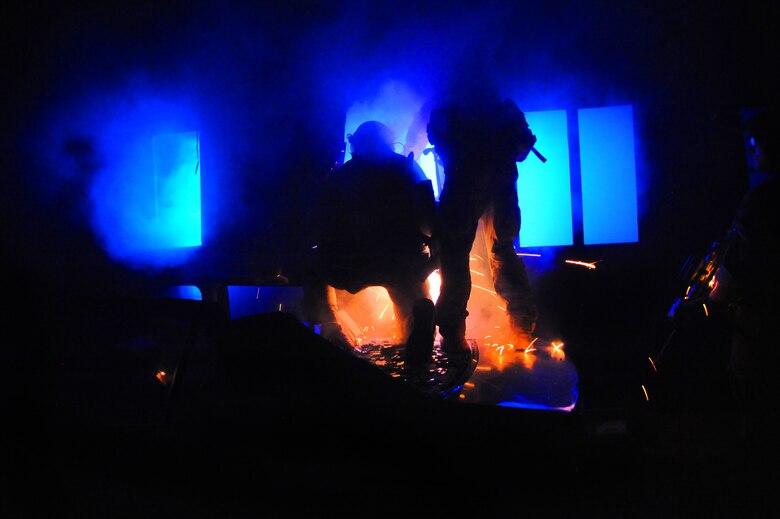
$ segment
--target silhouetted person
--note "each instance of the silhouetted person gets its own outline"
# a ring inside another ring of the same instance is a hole
[[[776,443],[779,435],[777,387],[780,353],[778,342],[780,327],[780,309],[778,303],[780,291],[776,266],[778,260],[777,241],[780,234],[780,192],[777,175],[780,157],[780,123],[776,110],[762,110],[747,119],[743,127],[750,178],[750,186],[737,211],[732,230],[732,239],[715,277],[716,283],[709,297],[712,301],[729,305],[733,315],[730,367],[730,376],[735,397],[740,408],[744,435],[760,459],[768,454],[768,448],[777,453]]]
[[[492,89],[477,89],[437,103],[432,111],[427,128],[428,137],[444,167],[444,184],[439,200],[438,224],[436,234],[440,249],[441,292],[436,305],[436,322],[443,339],[442,348],[450,354],[466,353],[465,322],[471,289],[469,256],[481,218],[486,238],[490,268],[497,293],[506,301],[513,343],[522,347],[529,343],[538,317],[537,305],[522,259],[517,256],[513,243],[519,234],[521,221],[516,185],[518,174],[516,162],[524,161],[536,140],[528,125],[523,112],[510,100],[501,99]]]
[[[432,306],[427,278],[433,269],[430,246],[435,207],[431,184],[412,156],[406,157],[394,152],[391,131],[383,124],[376,121],[364,122],[349,138],[353,157],[329,175],[322,190],[317,220],[319,239],[317,246],[319,280],[306,288],[306,310],[308,320],[320,324],[323,337],[342,346],[354,345],[355,338],[346,333],[339,320],[335,288],[354,294],[372,285],[386,288],[393,303],[401,340],[406,341],[412,332],[415,301],[423,300],[417,304],[417,313],[424,316],[426,304]],[[426,334],[425,342],[432,346],[434,333],[431,329],[429,341]],[[429,327],[424,325],[417,332],[416,340],[421,340],[420,333]]]

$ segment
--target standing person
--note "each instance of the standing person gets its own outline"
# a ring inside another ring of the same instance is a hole
[[[427,128],[428,138],[444,166],[444,185],[439,199],[437,235],[440,257],[441,291],[435,308],[435,319],[443,339],[442,348],[447,354],[455,356],[469,352],[465,338],[465,322],[471,287],[469,257],[480,219],[485,232],[491,272],[496,291],[507,303],[506,309],[510,320],[510,338],[517,347],[526,347],[530,342],[538,316],[537,305],[523,261],[515,252],[514,241],[519,234],[521,221],[516,184],[518,178],[517,163],[525,160],[536,141],[522,111],[510,100],[501,99],[496,92],[479,88],[436,104],[431,113]]]
[[[308,321],[321,324],[322,336],[343,347],[354,346],[355,338],[348,335],[339,321],[335,288],[354,294],[372,285],[386,288],[393,303],[400,339],[405,342],[413,332],[415,307],[419,316],[425,314],[420,305],[432,304],[427,277],[433,269],[430,244],[435,211],[435,204],[431,183],[414,159],[394,152],[390,129],[379,121],[369,121],[360,125],[353,135],[349,136],[352,158],[329,175],[322,190],[316,222],[319,238],[317,246],[318,272],[315,280],[306,287],[305,307]],[[421,338],[419,333],[429,327],[422,324],[414,338],[418,343],[424,339],[432,348],[433,330],[428,333],[429,337]]]
[[[709,296],[711,301],[729,306],[732,311],[732,332],[729,370],[734,396],[740,410],[742,434],[756,460],[766,459],[770,448],[777,452],[776,441],[780,431],[776,390],[780,357],[778,326],[780,284],[777,274],[777,238],[780,234],[780,189],[777,174],[780,163],[780,122],[776,109],[763,109],[748,118],[742,127],[751,184],[737,211],[731,233],[732,238],[721,265],[715,275],[715,284]]]

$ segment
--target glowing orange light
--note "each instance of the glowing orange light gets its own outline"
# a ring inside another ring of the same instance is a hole
[[[703,303],[702,305],[704,310],[705,316],[709,316],[707,305]]]
[[[438,270],[434,270],[428,277],[429,289],[431,300],[436,303],[440,294],[441,280],[440,274]]]
[[[465,387],[469,387],[471,388],[475,387],[475,384],[471,382],[467,382],[463,384]]]
[[[383,317],[389,306],[390,305],[385,305],[384,309],[382,311],[379,316],[380,321]]]
[[[549,351],[550,358],[555,359],[560,361],[565,359],[566,356],[564,350],[560,348],[556,348],[552,347]]]
[[[470,272],[484,277],[485,275],[485,274],[475,270],[471,269]]]
[[[641,385],[643,391],[647,402],[648,400],[649,402],[649,396],[647,391],[644,385]]]
[[[156,377],[161,383],[166,384],[167,382],[167,375],[165,371],[160,370],[156,373]]]
[[[519,358],[521,362],[526,369],[532,369],[537,360],[537,357],[533,355],[521,355],[523,356],[519,356]]]

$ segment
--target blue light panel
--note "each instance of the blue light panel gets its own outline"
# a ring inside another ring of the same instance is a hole
[[[202,244],[201,227],[201,195],[199,141],[199,135],[196,131],[155,136],[153,141],[155,205],[155,248],[176,248],[198,246]]]
[[[634,144],[633,111],[630,105],[578,110],[583,221],[583,239],[585,245],[598,244],[638,242],[638,230],[636,175]]]
[[[283,312],[293,314],[303,322],[303,316],[301,308],[302,295],[302,287],[285,286],[281,287],[273,286],[227,286],[231,319],[237,319],[251,315],[263,313]]]
[[[176,299],[199,301],[203,300],[201,292],[198,287],[190,285],[183,285],[181,286],[175,286],[167,287],[163,290],[162,297]]]
[[[539,152],[548,159],[544,164],[531,153],[524,162],[518,164],[518,179],[517,184],[519,203],[522,216],[522,223],[518,245],[522,247],[557,246],[573,245],[571,190],[567,119],[565,110],[533,112],[526,113],[526,118],[532,131],[537,136]]]

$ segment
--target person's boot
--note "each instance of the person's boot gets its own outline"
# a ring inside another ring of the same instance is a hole
[[[343,329],[339,323],[335,322],[331,322],[327,323],[320,324],[320,336],[345,351],[352,351],[355,347],[355,343],[345,334]]]
[[[465,321],[455,325],[449,324],[439,325],[439,331],[442,337],[441,350],[446,356],[449,362],[458,364],[465,363],[471,360],[471,349],[466,340],[465,335]]]
[[[510,339],[516,350],[525,350],[534,340],[533,333],[535,329],[535,322],[531,322],[526,319],[510,318]]]
[[[415,301],[413,308],[413,328],[407,341],[406,348],[406,361],[411,365],[416,366],[431,360],[432,354],[435,331],[434,318],[434,304],[430,299],[422,298]]]

